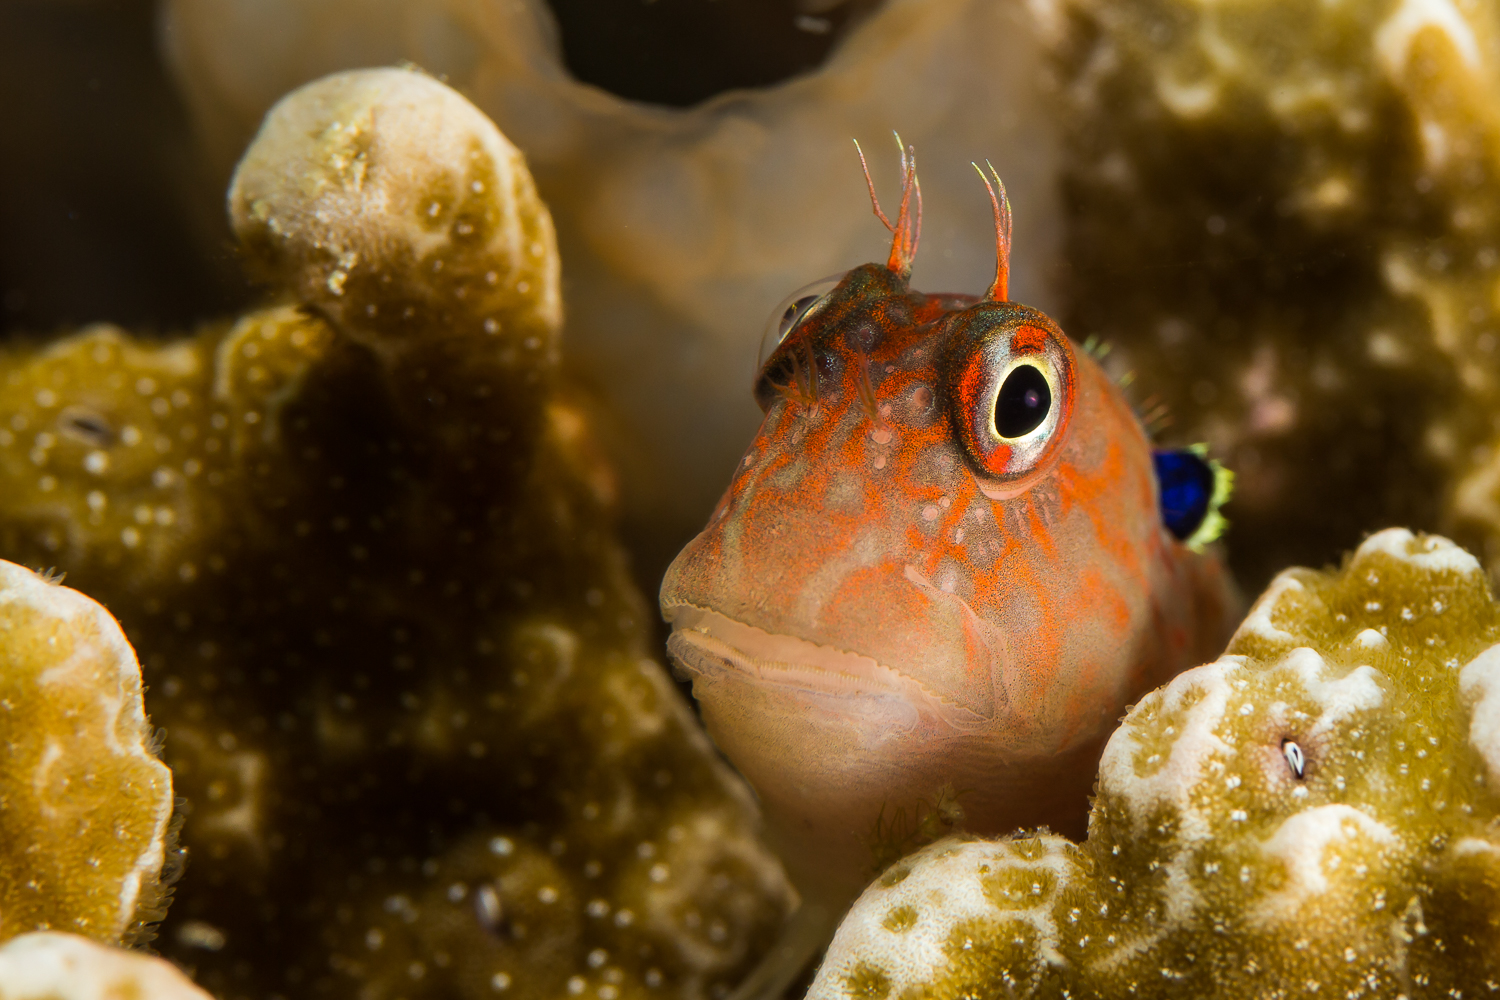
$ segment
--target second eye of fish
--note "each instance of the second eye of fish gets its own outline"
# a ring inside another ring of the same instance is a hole
[[[812,304],[816,302],[819,296],[815,294],[802,296],[787,306],[780,318],[778,325],[778,334],[780,339],[784,339],[791,329],[802,317]]]
[[[1000,437],[1010,439],[1023,436],[1042,424],[1049,412],[1051,403],[1051,391],[1046,379],[1039,369],[1029,364],[1023,364],[1012,370],[1003,383],[997,397],[995,407],[995,425]]]

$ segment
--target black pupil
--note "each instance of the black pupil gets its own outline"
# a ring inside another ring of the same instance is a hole
[[[1047,381],[1039,369],[1028,364],[1013,369],[1001,387],[996,403],[995,412],[996,428],[1002,438],[1014,438],[1022,436],[1035,429],[1046,419],[1050,408],[1051,394]]]

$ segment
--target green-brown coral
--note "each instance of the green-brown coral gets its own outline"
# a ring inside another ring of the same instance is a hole
[[[1446,532],[1493,562],[1500,553],[1500,58],[1500,11],[1478,0],[1361,0],[1327,4],[1286,0],[1062,0],[1052,8],[1069,156],[1063,182],[1068,210],[1069,328],[1077,335],[1102,335],[1121,348],[1150,409],[1165,402],[1169,437],[1184,443],[1207,440],[1238,475],[1231,559],[1253,586],[1288,564],[1330,561],[1375,525],[1397,523]]]
[[[142,937],[144,924],[159,918],[163,908],[162,869],[167,859],[168,825],[173,809],[172,776],[157,757],[143,708],[140,667],[118,624],[104,609],[84,595],[13,564],[0,561],[0,941],[34,930],[61,929],[109,943]]]
[[[460,96],[417,72],[375,71],[338,75],[294,93],[275,109],[237,172],[229,208],[251,266],[280,289],[284,301],[178,340],[151,343],[105,326],[1,357],[0,552],[27,563],[57,566],[117,614],[143,660],[152,718],[167,729],[164,754],[186,799],[187,866],[158,947],[220,997],[418,997],[706,995],[744,974],[775,931],[791,899],[778,865],[756,839],[754,810],[647,649],[647,614],[609,530],[613,483],[558,375],[558,266],[550,221],[518,153]]]
[[[1394,529],[1371,536],[1336,574],[1293,569],[1275,579],[1219,661],[1186,672],[1136,705],[1106,747],[1088,839],[1079,845],[1049,834],[1001,841],[944,840],[898,863],[864,894],[840,930],[810,994],[814,997],[1154,997],[1257,998],[1312,996],[1385,998],[1486,996],[1500,980],[1500,839],[1500,613],[1477,561],[1445,540]]]

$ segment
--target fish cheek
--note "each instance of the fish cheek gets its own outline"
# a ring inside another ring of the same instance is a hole
[[[821,506],[823,510],[849,517],[861,517],[869,513],[866,506],[872,502],[879,502],[880,494],[871,488],[871,484],[863,477],[850,471],[837,471],[829,474],[826,487],[821,498]]]
[[[956,597],[972,605],[974,594],[973,578],[967,566],[959,559],[949,555],[940,559],[937,569],[932,576],[932,583],[938,590]]]

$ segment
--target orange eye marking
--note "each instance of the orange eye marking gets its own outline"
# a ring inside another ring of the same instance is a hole
[[[965,367],[957,382],[956,389],[961,408],[964,412],[973,412],[978,408],[985,388],[985,381],[988,373],[983,365],[971,363]]]
[[[1010,350],[1013,355],[1042,352],[1047,344],[1047,334],[1038,328],[1027,326],[1023,326],[1012,335]]]

